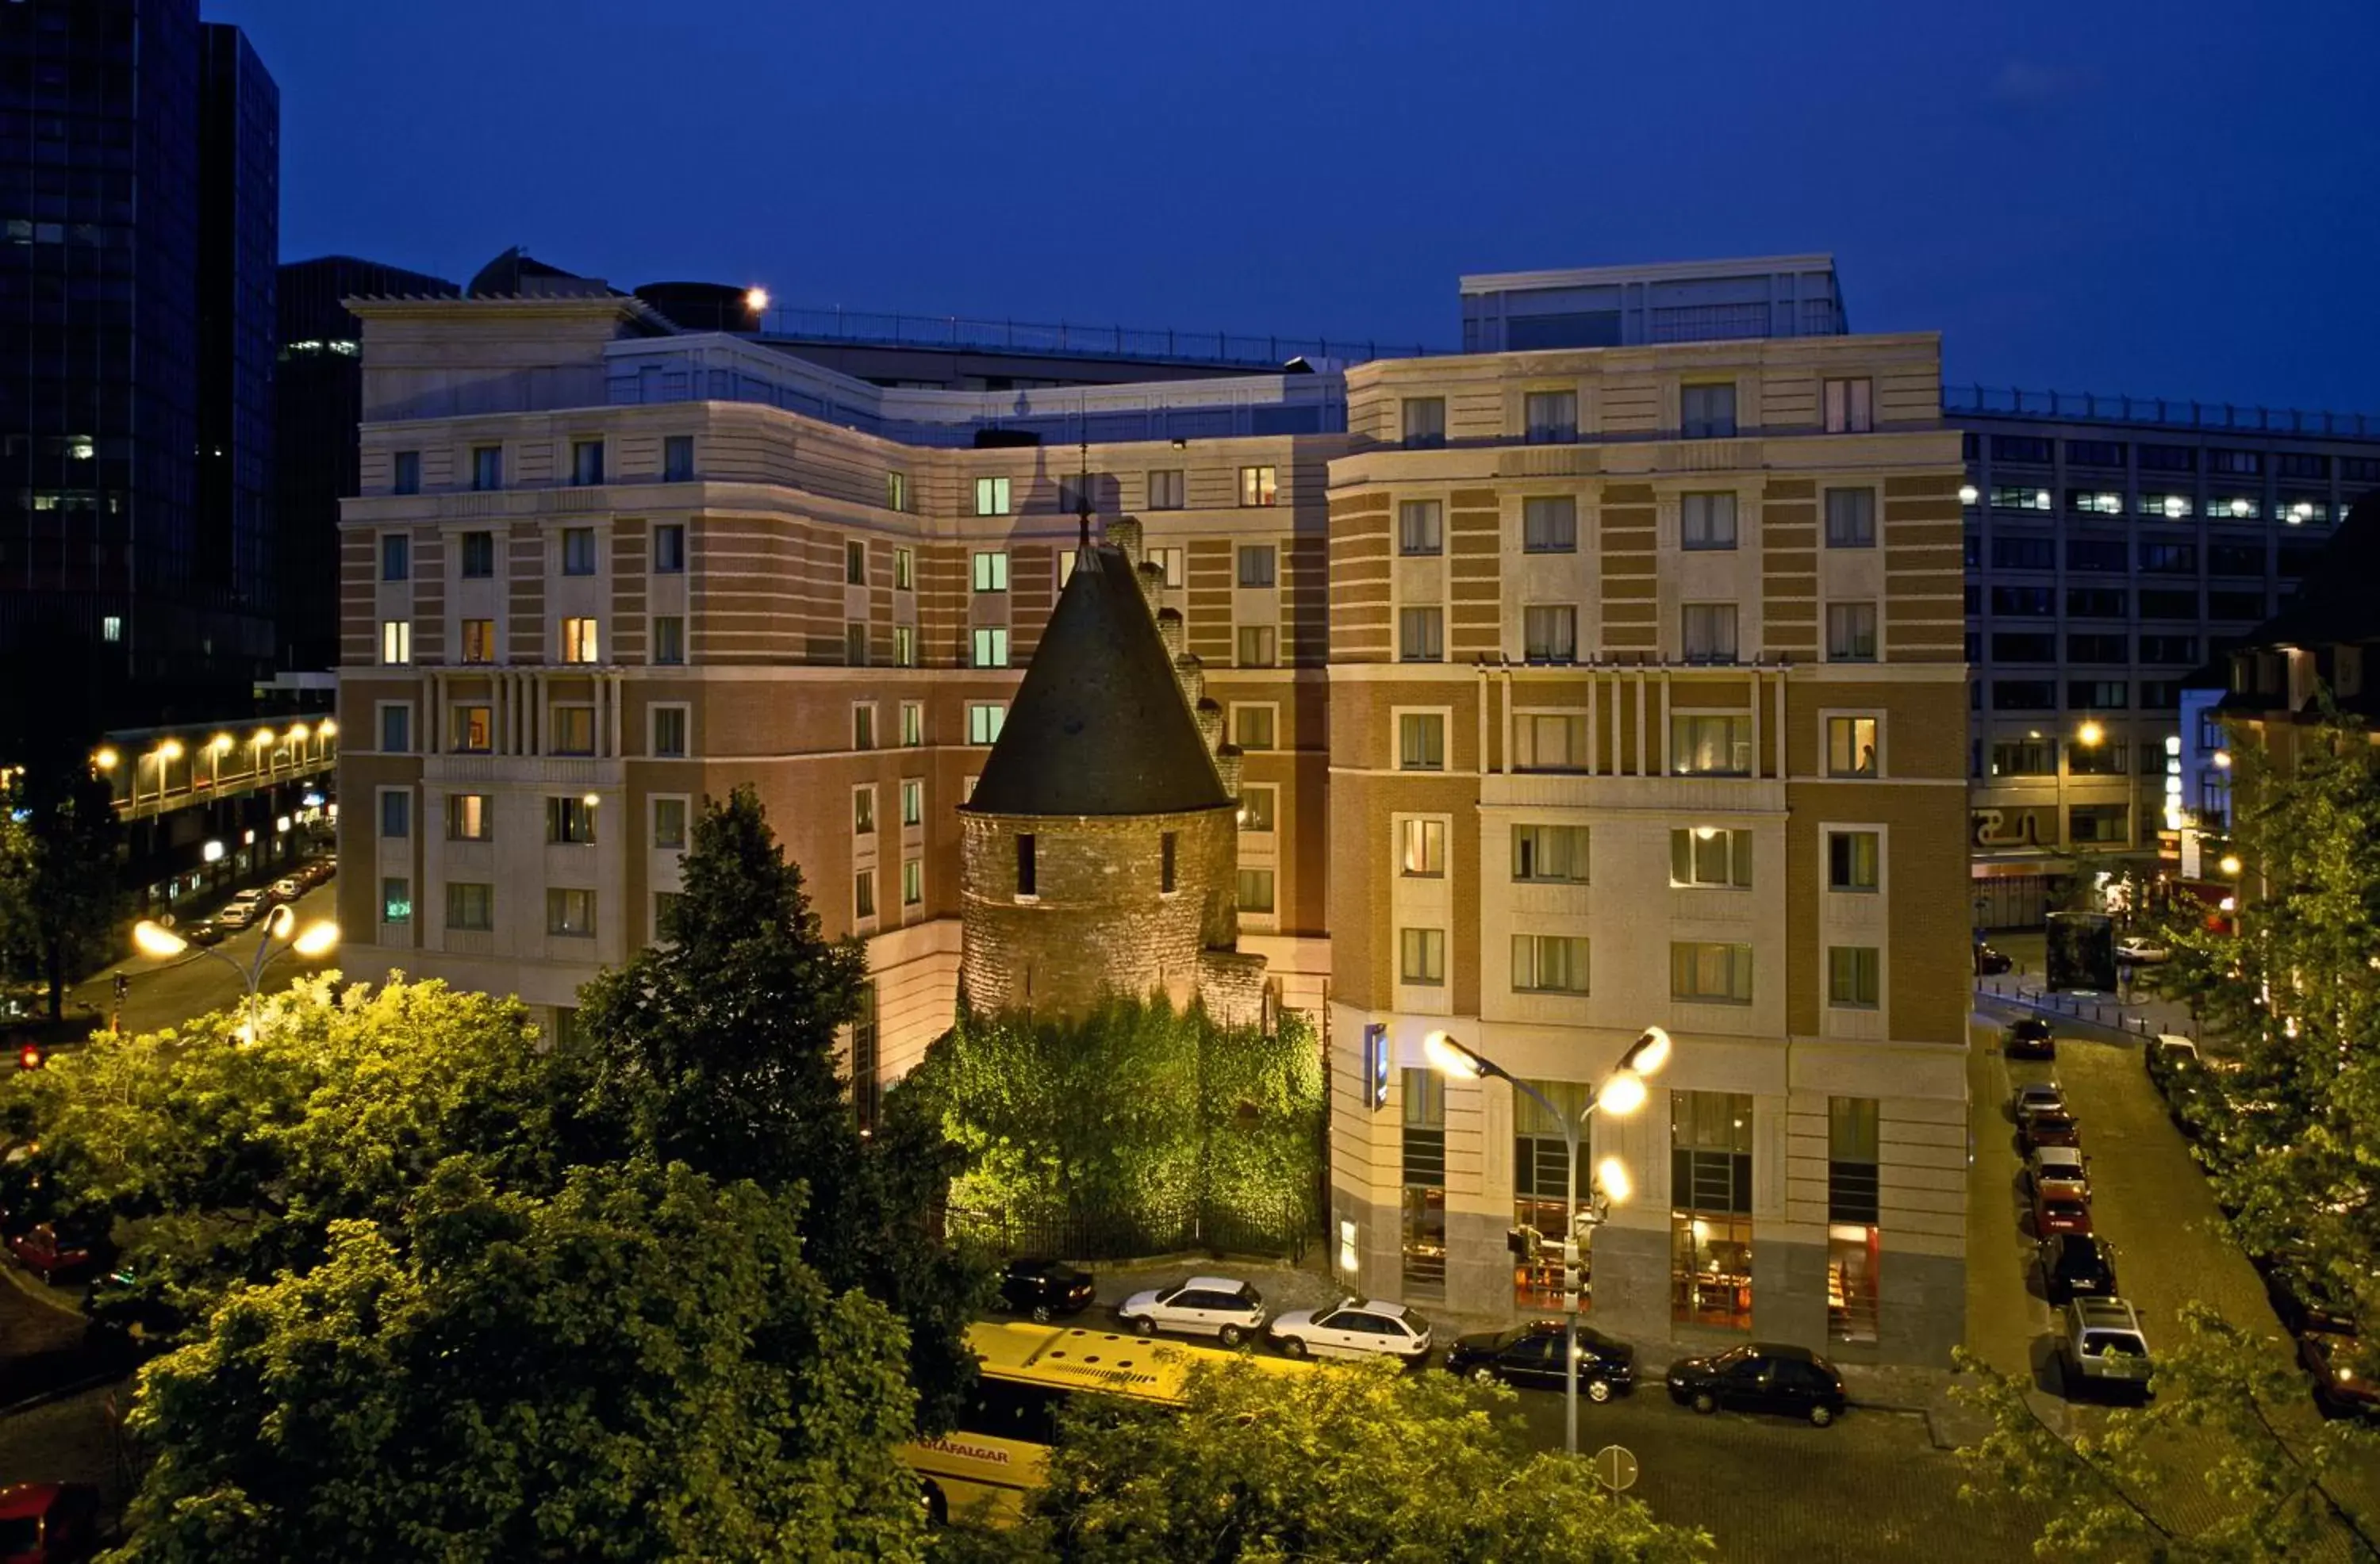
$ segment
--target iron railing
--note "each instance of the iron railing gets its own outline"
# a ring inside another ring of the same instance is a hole
[[[971,350],[1031,355],[1241,366],[1272,371],[1296,357],[1358,362],[1379,358],[1441,355],[1452,350],[1369,339],[1330,339],[1073,323],[917,315],[781,306],[765,310],[763,336],[941,350]]]
[[[998,1254],[1085,1261],[1119,1261],[1203,1250],[1214,1255],[1267,1256],[1299,1261],[1318,1233],[1318,1214],[1304,1201],[1285,1200],[1270,1211],[1209,1201],[1185,1201],[1168,1208],[1081,1208],[1040,1210],[946,1208],[937,1213],[936,1227],[943,1239],[978,1242]]]
[[[2201,402],[2193,399],[2150,398],[1977,385],[1943,387],[1943,405],[1947,416],[2001,416],[2227,431],[2380,439],[2380,416]]]

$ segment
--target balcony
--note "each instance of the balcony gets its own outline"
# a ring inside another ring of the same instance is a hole
[[[478,754],[441,754],[423,757],[424,784],[456,786],[484,784],[589,791],[620,787],[624,782],[625,769],[622,760],[589,758],[500,756]]]

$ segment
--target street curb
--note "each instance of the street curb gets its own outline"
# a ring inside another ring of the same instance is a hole
[[[64,1303],[55,1296],[51,1289],[44,1285],[38,1285],[13,1266],[0,1267],[0,1275],[5,1275],[9,1283],[28,1297],[59,1313],[77,1319],[84,1317],[79,1305]]]
[[[131,1375],[109,1373],[92,1376],[53,1388],[0,1407],[0,1419],[7,1418],[79,1395],[95,1388],[130,1380]]]

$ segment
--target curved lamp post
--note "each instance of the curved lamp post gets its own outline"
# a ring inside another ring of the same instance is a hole
[[[132,931],[133,942],[141,952],[161,959],[179,955],[195,948],[199,953],[221,961],[239,975],[245,988],[244,1041],[253,1042],[257,1037],[256,1008],[262,974],[273,962],[291,952],[309,959],[324,954],[337,943],[341,933],[335,922],[319,919],[298,931],[295,909],[285,903],[266,915],[251,959],[246,964],[211,946],[195,947],[163,924],[148,919],[138,923]]]
[[[1581,1136],[1589,1116],[1599,1110],[1622,1118],[1636,1111],[1649,1097],[1645,1078],[1665,1068],[1673,1049],[1669,1034],[1658,1025],[1645,1028],[1609,1075],[1591,1095],[1573,1120],[1525,1082],[1495,1062],[1458,1044],[1446,1032],[1432,1033],[1424,1043],[1431,1065],[1444,1074],[1462,1079],[1501,1078],[1532,1098],[1560,1125],[1566,1142],[1567,1203],[1563,1245],[1564,1270],[1566,1452],[1578,1454],[1578,1237],[1579,1217],[1578,1170]],[[1588,1221],[1599,1224],[1610,1200],[1626,1201],[1632,1191],[1623,1162],[1611,1156],[1596,1169]]]

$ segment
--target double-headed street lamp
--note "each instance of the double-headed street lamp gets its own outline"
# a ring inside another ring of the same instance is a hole
[[[1658,1025],[1646,1027],[1623,1056],[1612,1073],[1591,1094],[1573,1119],[1531,1085],[1495,1062],[1460,1045],[1443,1031],[1427,1037],[1424,1048],[1432,1065],[1444,1074],[1463,1079],[1501,1078],[1536,1102],[1561,1128],[1566,1144],[1567,1201],[1563,1243],[1564,1267],[1566,1451],[1574,1457],[1578,1451],[1578,1402],[1579,1205],[1578,1174],[1581,1138],[1589,1116],[1599,1110],[1621,1118],[1640,1109],[1650,1096],[1645,1079],[1665,1067],[1673,1048],[1669,1034]],[[1631,1192],[1624,1163],[1611,1156],[1596,1169],[1588,1221],[1599,1224],[1610,1200],[1626,1200]]]
[[[336,924],[324,918],[298,930],[296,910],[285,903],[266,915],[253,954],[246,964],[212,947],[197,946],[198,953],[218,959],[240,976],[245,988],[245,1021],[242,1030],[243,1041],[253,1042],[257,1039],[256,1009],[263,972],[273,961],[292,952],[308,960],[324,954],[337,943],[341,933]],[[175,957],[195,948],[159,921],[142,920],[133,929],[133,942],[141,952],[160,959]]]

